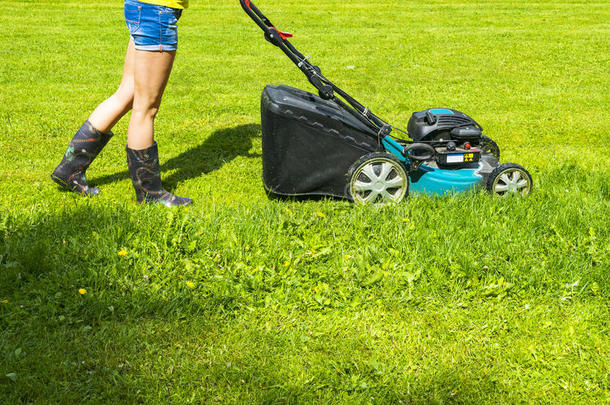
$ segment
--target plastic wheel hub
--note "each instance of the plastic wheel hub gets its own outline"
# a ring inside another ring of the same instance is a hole
[[[354,201],[363,204],[375,204],[396,203],[400,202],[404,198],[408,191],[408,177],[405,170],[400,162],[396,160],[391,155],[383,153],[374,153],[364,157],[355,163],[349,173],[349,191]]]
[[[488,181],[487,188],[491,193],[501,196],[514,195],[528,195],[531,191],[533,184],[531,176],[522,166],[512,163],[507,163],[497,167],[491,174]]]

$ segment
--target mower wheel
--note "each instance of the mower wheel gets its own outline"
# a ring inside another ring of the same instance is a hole
[[[347,174],[348,182],[348,191],[354,202],[361,204],[371,204],[380,205],[390,203],[399,203],[408,195],[409,181],[407,173],[402,163],[395,157],[389,153],[381,152],[376,152],[364,156],[353,164]]]
[[[499,147],[495,141],[489,137],[488,137],[484,135],[481,138],[481,150],[482,154],[490,155],[494,157],[499,160],[500,158],[500,151]]]
[[[488,191],[495,195],[504,196],[519,194],[525,196],[531,192],[533,185],[532,177],[526,169],[519,165],[514,163],[505,163],[495,168],[488,178],[486,187]]]

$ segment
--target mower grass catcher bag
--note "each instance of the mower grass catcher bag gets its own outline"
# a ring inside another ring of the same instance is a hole
[[[364,155],[378,150],[375,133],[347,111],[341,108],[335,102],[324,100],[316,95],[297,89],[282,85],[277,86],[269,85],[262,92],[261,107],[263,166],[263,183],[268,193],[278,196],[321,196],[349,198],[346,182],[346,176],[351,166]]]

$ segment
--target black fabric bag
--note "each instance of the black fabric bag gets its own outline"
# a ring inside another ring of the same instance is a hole
[[[261,98],[263,167],[263,183],[269,193],[280,196],[321,196],[349,198],[346,176],[350,167],[362,156],[378,150],[376,133],[334,102],[322,99],[318,96],[292,87],[268,85],[264,90]]]

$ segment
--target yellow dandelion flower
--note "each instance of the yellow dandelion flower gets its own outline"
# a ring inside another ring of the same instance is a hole
[[[407,223],[411,221],[410,220],[409,218],[403,218],[403,222]]]
[[[348,254],[347,254],[343,257],[347,260],[351,259],[352,256]]]
[[[127,255],[127,251],[124,249],[123,249],[119,251],[118,254],[119,257],[123,257]]]
[[[78,290],[79,294],[81,295],[85,295],[87,292],[87,290],[83,288],[82,288]]]
[[[2,304],[8,304],[9,302],[9,301],[5,299],[5,300],[2,301]]]
[[[286,261],[284,264],[285,267],[289,267],[291,264],[291,262],[290,261]]]
[[[195,284],[194,283],[190,281],[186,281],[187,288],[188,286],[189,288],[193,289],[195,288]]]
[[[321,218],[325,218],[327,216],[324,213],[320,212],[316,212],[316,215]]]

